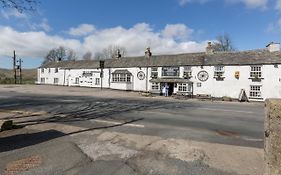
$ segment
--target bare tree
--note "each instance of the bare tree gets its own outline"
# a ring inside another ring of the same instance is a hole
[[[51,49],[47,54],[44,59],[43,64],[44,64],[48,62],[57,61],[58,59],[57,58],[56,49]]]
[[[230,37],[227,33],[222,34],[224,35],[218,35],[217,38],[217,42],[214,43],[214,50],[218,52],[224,52],[231,51],[235,51],[235,49],[233,45],[233,43]]]
[[[104,59],[104,57],[102,53],[100,52],[96,52],[93,58],[93,59],[98,60]]]
[[[17,10],[18,12],[23,13],[25,11],[35,11],[37,6],[39,3],[39,1],[37,0],[0,0],[0,3],[3,8],[13,8]]]
[[[56,54],[58,62],[59,61],[65,60],[66,58],[66,49],[62,46],[60,46],[60,47],[56,49]]]
[[[66,49],[65,47],[61,46],[60,47],[52,49],[48,52],[44,59],[43,64],[47,63],[48,62],[56,61],[71,60],[76,60],[77,58],[75,51],[74,51],[71,49]]]
[[[108,47],[103,49],[102,52],[97,52],[95,55],[95,59],[105,59],[118,58],[122,56],[124,56],[128,53],[127,52],[126,48],[121,46],[115,45],[109,45]]]
[[[74,50],[70,49],[69,48],[67,55],[67,60],[76,60],[77,58],[77,56]]]
[[[91,60],[92,58],[92,53],[89,51],[85,53],[82,58],[84,59],[82,60]]]

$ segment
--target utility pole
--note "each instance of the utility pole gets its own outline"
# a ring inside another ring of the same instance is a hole
[[[22,83],[22,61],[23,63],[22,59],[19,59],[17,62],[19,63],[17,68],[19,69],[20,83],[21,85]]]
[[[13,61],[13,65],[14,75],[14,83],[17,84],[17,79],[16,66],[16,53],[14,49]]]
[[[103,87],[102,82],[103,84],[103,75],[104,63],[105,61],[104,60],[100,60],[100,67],[101,71],[100,76],[101,80],[100,84],[101,82],[101,91]]]

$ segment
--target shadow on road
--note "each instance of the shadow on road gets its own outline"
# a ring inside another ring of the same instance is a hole
[[[30,133],[22,134],[0,138],[0,152],[4,152],[22,148],[29,146],[35,145],[49,140],[64,136],[65,134],[61,132],[54,130],[46,130],[48,131],[44,131],[35,133]]]
[[[22,148],[38,144],[54,139],[65,136],[67,136],[82,133],[84,132],[96,130],[117,127],[132,123],[142,120],[143,119],[135,119],[137,120],[133,120],[119,124],[92,128],[81,130],[69,133],[66,134],[56,130],[50,130],[34,133],[30,133],[15,135],[2,138],[0,138],[0,153]]]

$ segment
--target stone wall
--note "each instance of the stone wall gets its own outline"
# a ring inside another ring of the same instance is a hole
[[[265,175],[281,175],[281,99],[270,99],[266,100],[266,107],[265,128],[265,146],[264,144],[265,152]]]

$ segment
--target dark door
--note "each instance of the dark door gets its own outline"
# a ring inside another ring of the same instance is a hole
[[[169,92],[168,93],[170,97],[173,93],[174,91],[174,83],[168,83],[169,88]]]

